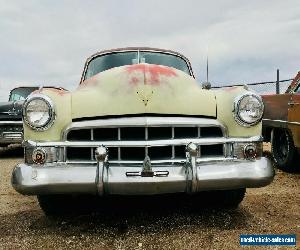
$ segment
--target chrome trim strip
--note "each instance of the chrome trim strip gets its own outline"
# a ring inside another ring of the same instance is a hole
[[[238,143],[242,142],[247,143],[261,142],[263,140],[261,136],[254,136],[249,138],[227,138],[223,137],[217,138],[208,138],[186,139],[160,140],[138,141],[89,141],[71,142],[67,141],[47,142],[38,142],[27,140],[29,141],[24,141],[24,146],[38,147],[36,146],[45,147],[57,146],[60,147],[96,147],[100,145],[104,145],[107,147],[141,147],[164,146],[173,146],[186,145],[191,142],[196,144],[203,145],[209,145],[229,143]]]
[[[242,159],[238,159],[233,157],[225,157],[219,156],[221,157],[216,157],[198,158],[196,159],[196,163],[213,162],[231,162],[233,161],[238,162],[242,162],[246,160]],[[178,159],[158,160],[151,160],[151,164],[171,164],[173,163],[182,164],[186,163],[186,158],[181,158],[183,159]],[[131,164],[136,165],[140,168],[143,163],[143,160],[139,161],[125,160],[122,161],[110,160],[108,161],[110,165],[119,164]],[[97,164],[97,161],[74,161],[68,160],[64,163],[69,164]]]
[[[152,126],[169,127],[186,126],[201,127],[212,127],[216,126],[220,127],[222,131],[224,136],[226,137],[228,136],[227,129],[223,124],[216,120],[212,119],[203,118],[181,117],[150,117],[144,116],[146,117],[128,117],[105,119],[93,120],[89,121],[73,122],[68,126],[64,129],[63,136],[63,140],[67,140],[67,135],[69,131],[83,128],[86,129],[98,128],[105,127],[109,128],[128,127]]]
[[[2,135],[3,138],[6,139],[20,139],[20,141],[23,137],[23,133],[21,132],[3,132]]]
[[[148,141],[148,127],[145,127],[145,140]],[[145,157],[149,156],[148,155],[148,147],[145,147]]]
[[[119,127],[118,130],[118,141],[121,141],[121,131]],[[121,158],[121,150],[122,149],[118,148],[118,159],[120,162]]]
[[[91,136],[91,141],[94,141],[94,130],[92,129],[90,130]],[[91,150],[90,154],[91,152],[91,160],[93,160],[93,152],[94,154],[93,150],[95,149],[91,148],[90,150]]]
[[[300,122],[292,122],[281,120],[264,119],[263,118],[263,122],[278,123],[292,125],[300,125]]]
[[[3,125],[7,125],[11,124],[16,125],[23,125],[23,121],[0,121],[0,126]]]
[[[172,159],[175,159],[175,148],[173,144],[172,149]],[[173,126],[172,128],[172,132],[171,139],[174,140],[175,136],[175,130]]]

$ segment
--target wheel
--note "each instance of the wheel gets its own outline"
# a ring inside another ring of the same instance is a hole
[[[271,148],[273,158],[277,167],[282,170],[284,171],[291,172],[295,170],[296,164],[297,152],[292,137],[288,131],[284,129],[275,129],[273,133],[273,136]]]
[[[72,197],[68,195],[38,195],[37,198],[40,206],[43,211],[46,215],[56,215],[65,214],[72,211]]]

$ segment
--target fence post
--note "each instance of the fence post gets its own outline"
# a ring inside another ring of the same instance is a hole
[[[277,69],[277,74],[276,87],[276,94],[279,94],[280,93],[279,82],[279,69]]]

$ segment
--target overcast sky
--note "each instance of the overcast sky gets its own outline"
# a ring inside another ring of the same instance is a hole
[[[0,0],[0,101],[4,101],[8,98],[9,90],[15,86],[30,85],[53,85],[60,86],[73,90],[78,85],[86,58],[95,52],[106,49],[129,46],[146,46],[170,49],[183,53],[191,60],[197,80],[201,82],[205,80],[205,67],[207,53],[209,57],[210,80],[213,84],[245,83],[263,81],[276,80],[276,68],[280,69],[280,79],[293,78],[300,69],[300,0],[253,0],[249,1],[237,0],[218,1],[214,0],[205,1],[159,0],[145,1],[141,0],[97,1],[86,0],[78,1],[73,0],[65,1],[43,0],[30,1]]]

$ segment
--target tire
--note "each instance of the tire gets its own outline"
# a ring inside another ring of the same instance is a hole
[[[72,197],[67,195],[38,195],[37,198],[40,206],[44,213],[48,216],[55,215],[66,214],[72,211]]]
[[[292,172],[296,170],[296,159],[298,155],[292,137],[288,131],[284,129],[275,129],[273,133],[273,136],[271,148],[273,158],[276,166],[280,169],[287,172]]]

